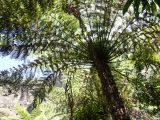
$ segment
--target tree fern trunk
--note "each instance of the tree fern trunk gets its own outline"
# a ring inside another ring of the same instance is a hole
[[[114,80],[113,76],[111,72],[110,66],[107,64],[107,60],[105,59],[105,55],[103,55],[103,51],[99,51],[102,53],[97,52],[100,50],[98,50],[93,46],[92,42],[89,42],[88,46],[88,50],[90,54],[90,58],[93,62],[93,64],[96,69],[98,73],[98,75],[100,79],[102,86],[103,93],[106,98],[106,100],[108,103],[109,111],[113,119],[114,120],[130,120],[129,114],[127,112],[125,108],[124,103],[122,99],[119,94],[118,89]]]
[[[109,110],[113,119],[116,120],[130,120],[130,118],[126,111],[125,106],[124,108],[124,103],[122,99],[119,94],[118,89],[112,75],[110,68],[105,61],[98,59],[100,58],[95,58],[94,60],[94,64],[97,70],[99,77],[101,81],[103,92],[103,93],[105,96],[109,106]]]

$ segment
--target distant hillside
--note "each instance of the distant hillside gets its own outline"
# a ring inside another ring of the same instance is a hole
[[[12,94],[8,95],[5,93],[1,93],[0,96],[0,120],[3,118],[1,117],[8,116],[14,116],[12,117],[16,116],[16,114],[15,109],[17,104],[23,105],[22,106],[27,108],[32,102],[33,101],[33,97],[31,93],[22,93],[22,91],[17,92],[16,94]]]

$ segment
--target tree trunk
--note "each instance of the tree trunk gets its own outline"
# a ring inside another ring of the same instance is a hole
[[[93,50],[93,47],[88,49],[91,49],[89,50],[91,54],[90,55],[92,56],[90,56],[94,63],[93,63],[97,71],[102,85],[103,93],[105,95],[106,99],[107,103],[108,101],[109,112],[110,112],[113,119],[114,120],[130,120],[129,114],[128,114],[126,109],[125,108],[124,103],[122,99],[119,94],[118,89],[112,75],[111,70],[108,64],[107,65],[107,61],[102,59],[103,58],[98,55],[98,53],[97,55],[95,50]]]

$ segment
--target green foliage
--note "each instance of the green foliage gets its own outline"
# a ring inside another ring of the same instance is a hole
[[[54,72],[59,73],[66,73],[67,79],[66,96],[67,96],[69,112],[65,114],[70,113],[71,118],[79,119],[105,119],[108,115],[106,108],[110,105],[103,97],[102,90],[104,84],[99,85],[100,83],[96,68],[94,72],[88,68],[95,67],[97,62],[102,62],[107,64],[110,68],[117,85],[121,92],[120,94],[124,97],[125,103],[128,107],[136,106],[137,102],[133,103],[133,99],[137,101],[141,99],[142,94],[136,94],[140,98],[133,96],[136,91],[136,87],[141,88],[140,91],[145,90],[146,89],[143,85],[141,72],[146,68],[151,68],[155,72],[159,67],[159,63],[156,59],[155,55],[159,53],[159,36],[160,26],[158,20],[149,21],[142,19],[141,21],[137,22],[132,14],[127,18],[123,17],[121,13],[123,3],[120,1],[104,1],[100,2],[92,0],[94,1],[79,2],[76,4],[71,2],[70,4],[63,1],[54,1],[54,6],[50,7],[49,5],[43,13],[43,5],[41,9],[42,2],[38,1],[39,5],[37,3],[29,9],[26,1],[20,2],[22,9],[19,8],[17,12],[15,10],[15,4],[11,7],[16,15],[22,13],[19,11],[23,11],[25,15],[19,17],[22,19],[18,19],[14,16],[10,15],[4,15],[5,11],[2,11],[0,15],[2,23],[1,29],[3,30],[7,29],[9,33],[3,33],[1,41],[3,43],[7,43],[2,45],[1,52],[14,53],[14,57],[25,56],[29,54],[35,54],[39,57],[34,61],[27,65],[23,65],[16,69],[22,71],[40,68],[42,71],[46,68],[50,69]],[[39,97],[38,101],[42,102],[48,93],[52,92],[56,78],[51,80],[48,82],[43,82],[42,86],[38,86],[34,95]],[[138,0],[131,1],[129,0],[124,8],[124,14],[127,10],[133,1],[134,6],[135,16],[139,16],[139,8],[142,2]],[[157,3],[153,1],[147,4],[151,5],[153,14],[156,14],[155,3]],[[20,33],[15,33],[10,39],[9,34],[12,30],[9,24]],[[15,40],[21,43],[14,46],[9,44]],[[143,97],[140,104],[149,103]],[[76,84],[72,83],[75,77],[78,81]],[[153,87],[156,94],[160,94],[155,90],[159,85]],[[23,116],[26,114],[23,110],[19,113]],[[99,76],[104,74],[104,70],[99,72]],[[80,77],[76,78],[76,73],[78,71]],[[147,92],[147,93],[151,93],[150,88],[147,88]],[[32,19],[32,15],[35,15],[37,19]],[[79,88],[80,81],[83,85]],[[92,80],[93,76],[98,79]],[[8,7],[4,7],[4,9],[8,10]],[[82,94],[78,91],[82,89]],[[152,100],[151,104],[155,105]],[[154,99],[152,95],[150,99]],[[122,23],[118,24],[120,20]],[[83,72],[80,72],[78,70],[82,70]],[[155,77],[155,74],[151,75]],[[50,104],[46,106],[50,107]],[[139,82],[135,80],[140,80]],[[145,5],[145,9],[147,9]],[[87,72],[83,71],[87,70]]]
[[[42,14],[43,14],[53,5],[53,1],[51,0],[43,0],[43,2],[40,0],[27,0],[29,1],[21,0],[1,0],[0,9],[0,17],[1,15],[0,21],[2,24],[1,23],[0,28],[4,28],[7,27],[11,28],[13,27],[10,23],[14,24],[14,27],[19,26],[24,27],[30,24],[31,22],[36,21],[40,18]]]
[[[128,0],[125,5],[123,10],[123,14],[125,14],[131,5],[133,1],[134,0]]]
[[[74,78],[71,79],[71,83],[69,90],[71,89],[74,92],[68,91],[66,91],[67,93],[67,99],[73,100],[71,101],[68,100],[68,107],[72,114],[70,115],[71,119],[78,120],[84,120],[97,119],[95,120],[102,119],[106,119],[110,117],[108,113],[105,101],[101,88],[101,86],[97,73],[94,68],[91,68],[92,74],[90,74],[88,70],[78,70],[78,71],[74,73]]]
[[[160,1],[158,0],[127,0],[126,4],[124,6],[123,10],[123,14],[125,14],[128,10],[131,5],[132,4],[133,4],[134,12],[136,17],[138,18],[138,17],[141,11],[142,13],[144,10],[148,12],[151,12],[154,16],[158,16],[158,12],[160,7]],[[141,4],[143,8],[140,10],[141,6]]]
[[[20,120],[38,120],[36,119],[41,120],[49,120],[45,117],[47,116],[42,113],[41,112],[39,108],[40,107],[35,108],[30,115],[27,110],[23,107],[19,105],[17,105],[16,110],[16,111],[18,114],[20,118]]]
[[[26,120],[33,120],[31,116],[24,108],[19,105],[17,105],[16,110],[18,114],[19,114],[21,119]]]

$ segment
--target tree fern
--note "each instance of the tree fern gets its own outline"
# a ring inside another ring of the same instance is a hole
[[[136,70],[138,78],[139,74],[144,67],[154,65],[150,62],[150,54],[153,50],[156,53],[160,52],[158,47],[157,47],[159,43],[153,44],[153,39],[158,39],[157,36],[159,36],[159,23],[155,21],[154,22],[143,19],[137,22],[131,14],[129,19],[125,19],[122,15],[122,7],[124,3],[121,1],[107,1],[103,0],[101,1],[84,1],[80,2],[76,1],[54,1],[54,8],[50,7],[45,11],[49,14],[37,14],[41,17],[35,22],[31,20],[33,14],[29,12],[24,12],[29,15],[28,19],[32,21],[30,21],[26,24],[20,21],[16,21],[20,24],[11,23],[13,22],[7,19],[11,18],[15,18],[10,15],[3,19],[3,14],[1,19],[3,22],[6,20],[8,23],[4,23],[3,26],[1,27],[3,30],[7,29],[7,33],[3,34],[6,36],[1,41],[7,44],[2,46],[1,51],[8,53],[8,54],[12,52],[14,56],[19,57],[20,55],[25,56],[29,54],[30,52],[34,54],[44,54],[41,59],[46,59],[44,60],[37,60],[36,62],[41,66],[45,65],[50,68],[59,72],[64,71],[68,71],[68,78],[72,77],[77,69],[81,68],[85,69],[85,66],[93,66],[96,70],[101,81],[103,93],[108,103],[109,110],[112,115],[113,119],[129,119],[129,115],[128,115],[122,99],[119,94],[118,89],[115,78],[113,75],[115,71],[122,72],[117,70],[117,63],[124,60],[133,59]],[[20,43],[15,45],[11,45],[11,40],[8,35],[9,32],[14,31],[13,27],[18,31],[10,38],[14,39]],[[46,90],[44,86],[40,87],[41,93]],[[117,25],[118,21],[118,17],[122,21],[121,25]],[[27,8],[28,4],[24,2],[26,8],[30,11],[31,10]],[[36,63],[33,62],[31,65],[36,66]],[[31,7],[34,13],[34,8]],[[69,94],[72,94],[72,89]],[[150,51],[146,52],[148,48]],[[71,101],[72,104],[72,99],[68,99]],[[146,50],[142,50],[143,47]],[[69,78],[68,80],[69,84],[70,82]],[[9,23],[12,25],[7,25]],[[69,68],[73,68],[72,70]],[[114,90],[114,94],[112,93]]]
[[[33,120],[31,116],[24,108],[19,105],[17,105],[16,110],[19,115],[20,115],[20,119],[29,120]]]

